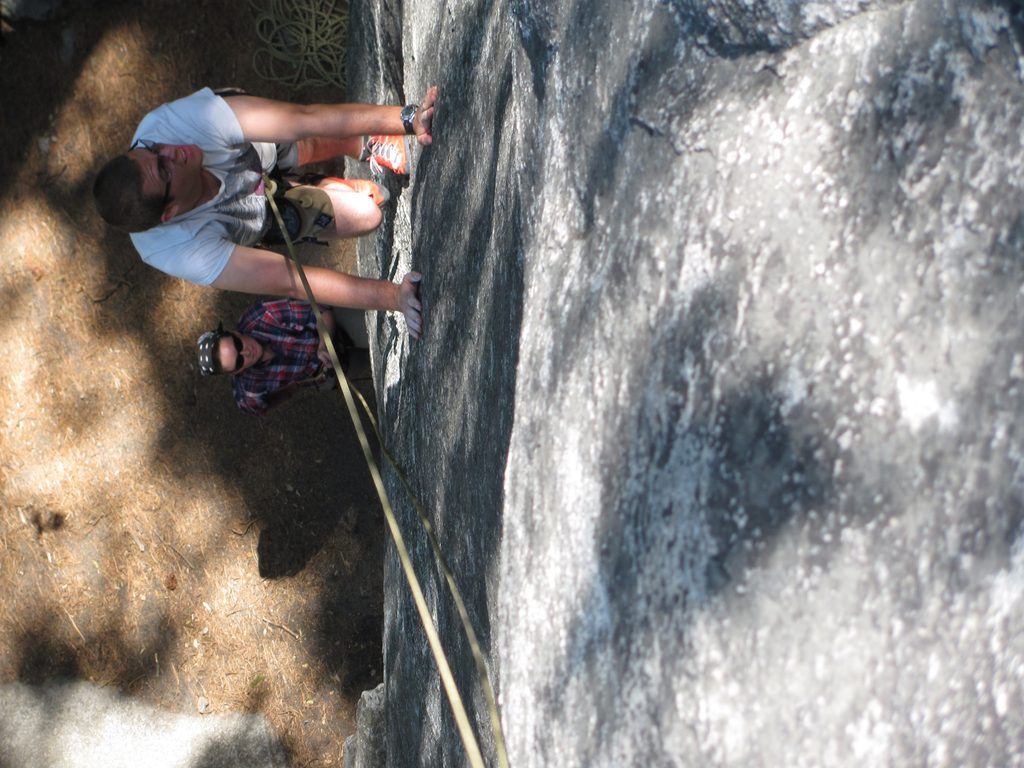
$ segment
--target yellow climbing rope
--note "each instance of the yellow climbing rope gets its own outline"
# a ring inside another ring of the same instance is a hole
[[[352,395],[357,395],[383,452],[412,501],[454,602],[471,652],[484,694],[495,742],[495,750],[499,768],[508,768],[507,750],[493,688],[490,682],[484,656],[453,574],[444,556],[430,520],[396,459],[387,449],[373,414],[361,393],[352,389],[341,367],[334,344],[323,323],[320,313],[316,311],[317,330],[324,342],[379,498],[404,573],[436,664],[445,693],[470,764],[474,768],[484,768],[483,757],[434,623],[388,497]],[[274,199],[276,183],[264,175],[266,197],[284,239],[288,257],[294,264],[310,305],[316,307],[317,303]]]
[[[435,561],[447,584],[461,622],[476,668],[488,711],[495,743],[495,750],[499,768],[509,768],[506,746],[495,696],[481,647],[455,579],[441,548],[431,522],[405,474],[400,468],[396,459],[387,448],[370,407],[361,393],[355,389],[351,390],[358,399],[376,436],[382,453],[392,466],[414,506],[435,556]]]
[[[257,74],[264,79],[294,87],[329,85],[344,89],[348,16],[346,11],[338,6],[336,0],[249,0],[255,16],[257,37],[262,45],[253,53],[253,66]]]
[[[351,389],[341,367],[332,340],[325,330],[319,313],[315,313],[319,333],[324,340],[380,500],[404,572],[436,663],[443,686],[471,766],[483,768],[483,758],[419,583],[381,479],[353,400],[353,393],[358,397],[383,452],[412,501],[454,602],[482,687],[495,741],[495,750],[499,768],[508,768],[507,752],[494,692],[481,648],[453,574],[442,552],[431,522],[396,460],[387,449],[373,414],[360,392]],[[255,50],[253,61],[255,72],[265,79],[286,84],[291,87],[333,85],[343,90],[348,17],[334,0],[248,0],[255,13],[257,34],[264,47]],[[311,305],[316,304],[302,266],[297,258],[273,197],[273,183],[268,178],[266,195],[284,238],[289,257],[294,264]]]

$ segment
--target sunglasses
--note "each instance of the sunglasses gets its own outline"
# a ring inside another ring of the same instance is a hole
[[[224,335],[232,338],[236,352],[236,358],[232,372],[238,372],[244,364],[243,349],[243,344],[241,338],[233,332],[226,332]]]
[[[168,159],[159,154],[159,149],[161,145],[144,139],[140,139],[131,145],[130,150],[141,149],[150,152],[156,156],[159,176],[166,184],[163,198],[161,204],[161,210],[165,208],[169,203],[171,199],[171,175]]]

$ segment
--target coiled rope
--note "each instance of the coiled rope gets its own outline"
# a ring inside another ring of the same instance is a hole
[[[253,68],[261,78],[293,87],[332,85],[344,90],[348,16],[346,11],[338,7],[335,0],[249,0],[255,16],[257,38],[262,44],[253,53]]]
[[[439,672],[440,677],[470,763],[473,768],[484,768],[483,758],[422,590],[379,472],[353,398],[353,391],[343,371],[332,340],[318,312],[314,312],[318,331],[325,344],[368,466],[405,575]],[[481,648],[453,574],[442,552],[431,522],[398,463],[386,447],[375,419],[362,394],[356,392],[382,450],[412,501],[429,541],[439,568],[444,576],[465,633],[486,700],[495,741],[495,751],[500,768],[508,768],[507,752],[496,701]],[[287,247],[288,257],[295,266],[310,305],[316,307],[316,302],[302,265],[298,259],[275,201],[276,183],[264,174],[265,193]]]

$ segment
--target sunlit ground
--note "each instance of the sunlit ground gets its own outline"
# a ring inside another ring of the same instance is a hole
[[[139,262],[125,236],[107,230],[92,212],[91,177],[104,159],[122,149],[147,108],[205,85],[238,84],[268,95],[281,95],[254,78],[244,50],[210,45],[210,38],[247,35],[248,19],[235,19],[230,3],[196,5],[145,2],[110,6],[8,34],[0,63],[8,150],[0,199],[0,240],[4,245],[0,341],[7,353],[7,373],[0,380],[0,589],[0,682],[36,682],[64,675],[110,686],[173,710],[195,712],[199,697],[208,698],[214,712],[255,710],[267,715],[299,765],[340,764],[342,738],[352,731],[357,693],[380,680],[380,542],[375,515],[356,464],[347,462],[349,443],[340,403],[328,396],[312,395],[262,422],[234,410],[225,380],[200,380],[192,364],[194,339],[220,317],[230,322],[249,301],[164,277]],[[337,246],[313,256],[332,263],[352,258],[348,248]]]

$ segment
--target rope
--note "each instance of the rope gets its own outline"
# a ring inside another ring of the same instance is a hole
[[[344,90],[348,13],[335,6],[335,0],[249,0],[255,16],[256,33],[263,47],[257,47],[253,55],[253,68],[261,78],[293,87],[332,85]]]
[[[444,576],[468,641],[487,704],[492,728],[495,738],[495,748],[500,768],[508,768],[507,752],[493,689],[490,682],[485,660],[459,589],[444,556],[430,520],[404,473],[399,469],[396,460],[385,446],[377,424],[368,405],[360,392],[354,390],[365,412],[384,455],[392,466],[411,500],[426,533],[437,563]]]
[[[405,575],[433,655],[468,758],[473,768],[484,768],[482,755],[424,597],[374,458],[353,398],[353,392],[343,371],[332,340],[318,312],[314,312],[318,331],[327,349],[383,509]],[[508,768],[507,752],[495,698],[480,645],[454,577],[442,552],[431,522],[396,460],[386,448],[376,421],[362,394],[356,391],[383,453],[399,478],[410,498],[425,530],[437,563],[444,576],[461,621],[485,695],[492,727],[499,767]],[[295,266],[311,306],[318,306],[274,199],[276,184],[264,174],[265,193],[287,246],[288,256]]]

